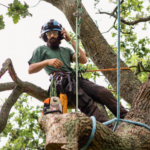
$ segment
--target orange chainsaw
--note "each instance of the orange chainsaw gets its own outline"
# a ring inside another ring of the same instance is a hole
[[[64,92],[61,82],[59,82],[58,85],[58,87],[60,91],[60,97],[61,98],[57,97],[56,92],[56,85],[55,87],[51,86],[50,89],[51,87],[51,92],[50,97],[52,98],[47,98],[44,102],[43,112],[42,112],[44,115],[50,113],[67,113],[67,105],[68,103],[67,96]],[[54,82],[50,83],[53,84],[53,83]]]

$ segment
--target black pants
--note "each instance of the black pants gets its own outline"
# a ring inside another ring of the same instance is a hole
[[[95,102],[100,103],[103,105],[106,105],[109,110],[116,116],[117,116],[117,101],[116,99],[111,92],[104,87],[102,86],[100,86],[88,80],[81,77],[79,77],[78,96],[79,96],[78,101],[78,108],[84,113],[88,116],[95,116],[96,120],[100,122],[104,122],[108,121],[106,117],[103,114],[98,108]],[[76,82],[75,75],[70,74],[70,78],[69,80],[67,76],[64,77],[62,82],[63,88],[64,88],[67,95],[69,101],[74,105],[76,105]],[[120,109],[120,118],[122,118],[122,119],[126,116],[127,112],[127,111],[121,104]],[[72,90],[69,89],[73,88],[72,89]]]

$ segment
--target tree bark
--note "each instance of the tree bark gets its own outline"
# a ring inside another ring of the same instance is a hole
[[[40,127],[46,134],[46,142],[45,144],[46,150],[64,149],[67,150],[76,150],[80,149],[85,145],[89,138],[92,130],[92,120],[88,117],[78,113],[70,113],[66,114],[50,114],[44,115],[39,118],[39,123]],[[105,126],[99,122],[97,122],[96,127],[96,131],[94,137],[92,141],[86,150],[96,150],[100,149],[109,150],[146,150],[150,149],[150,132],[147,128],[133,124],[124,123],[120,123],[115,133],[110,130],[107,126]],[[130,110],[125,118],[127,120],[134,121],[146,124],[146,125],[150,126],[150,74],[147,81],[141,88],[138,93],[133,102],[132,106]]]
[[[107,42],[93,21],[87,12],[83,5],[82,4],[82,8],[81,25],[81,33],[80,31],[81,40],[86,52],[95,64],[99,69],[116,68],[117,66],[116,62],[117,58],[116,54]],[[129,70],[121,70],[121,83],[120,85],[121,91],[120,93],[122,98],[126,101],[131,104],[133,99],[138,91],[140,86],[141,86],[141,83],[135,75]],[[45,1],[52,4],[63,12],[68,20],[74,32],[75,32],[76,26],[76,20],[74,16],[73,15],[74,12],[76,12],[77,5],[76,0],[48,0],[43,0]],[[102,72],[109,82],[112,85],[115,90],[117,89],[117,72],[115,71],[105,71],[107,72]],[[125,63],[121,60],[121,67],[128,67]]]
[[[15,103],[19,97],[23,92],[22,88],[18,86],[16,86],[11,94],[8,98],[7,100],[2,107],[0,111],[0,133],[4,130],[7,123],[8,118],[10,111],[12,107]]]

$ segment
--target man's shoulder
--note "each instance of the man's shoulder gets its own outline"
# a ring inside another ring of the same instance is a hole
[[[41,46],[37,46],[39,47],[35,48],[34,52],[38,52],[42,51],[47,50],[47,46],[43,45]]]
[[[35,49],[47,49],[47,46],[43,45],[39,46]]]
[[[68,47],[64,47],[60,46],[60,49],[71,49]]]
[[[68,47],[60,47],[60,50],[64,50],[71,51],[69,50],[73,51]]]

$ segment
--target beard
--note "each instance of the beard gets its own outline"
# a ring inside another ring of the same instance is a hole
[[[47,46],[51,48],[51,49],[55,49],[59,48],[60,42],[59,38],[54,38],[54,37],[50,39],[48,39],[47,44]]]

